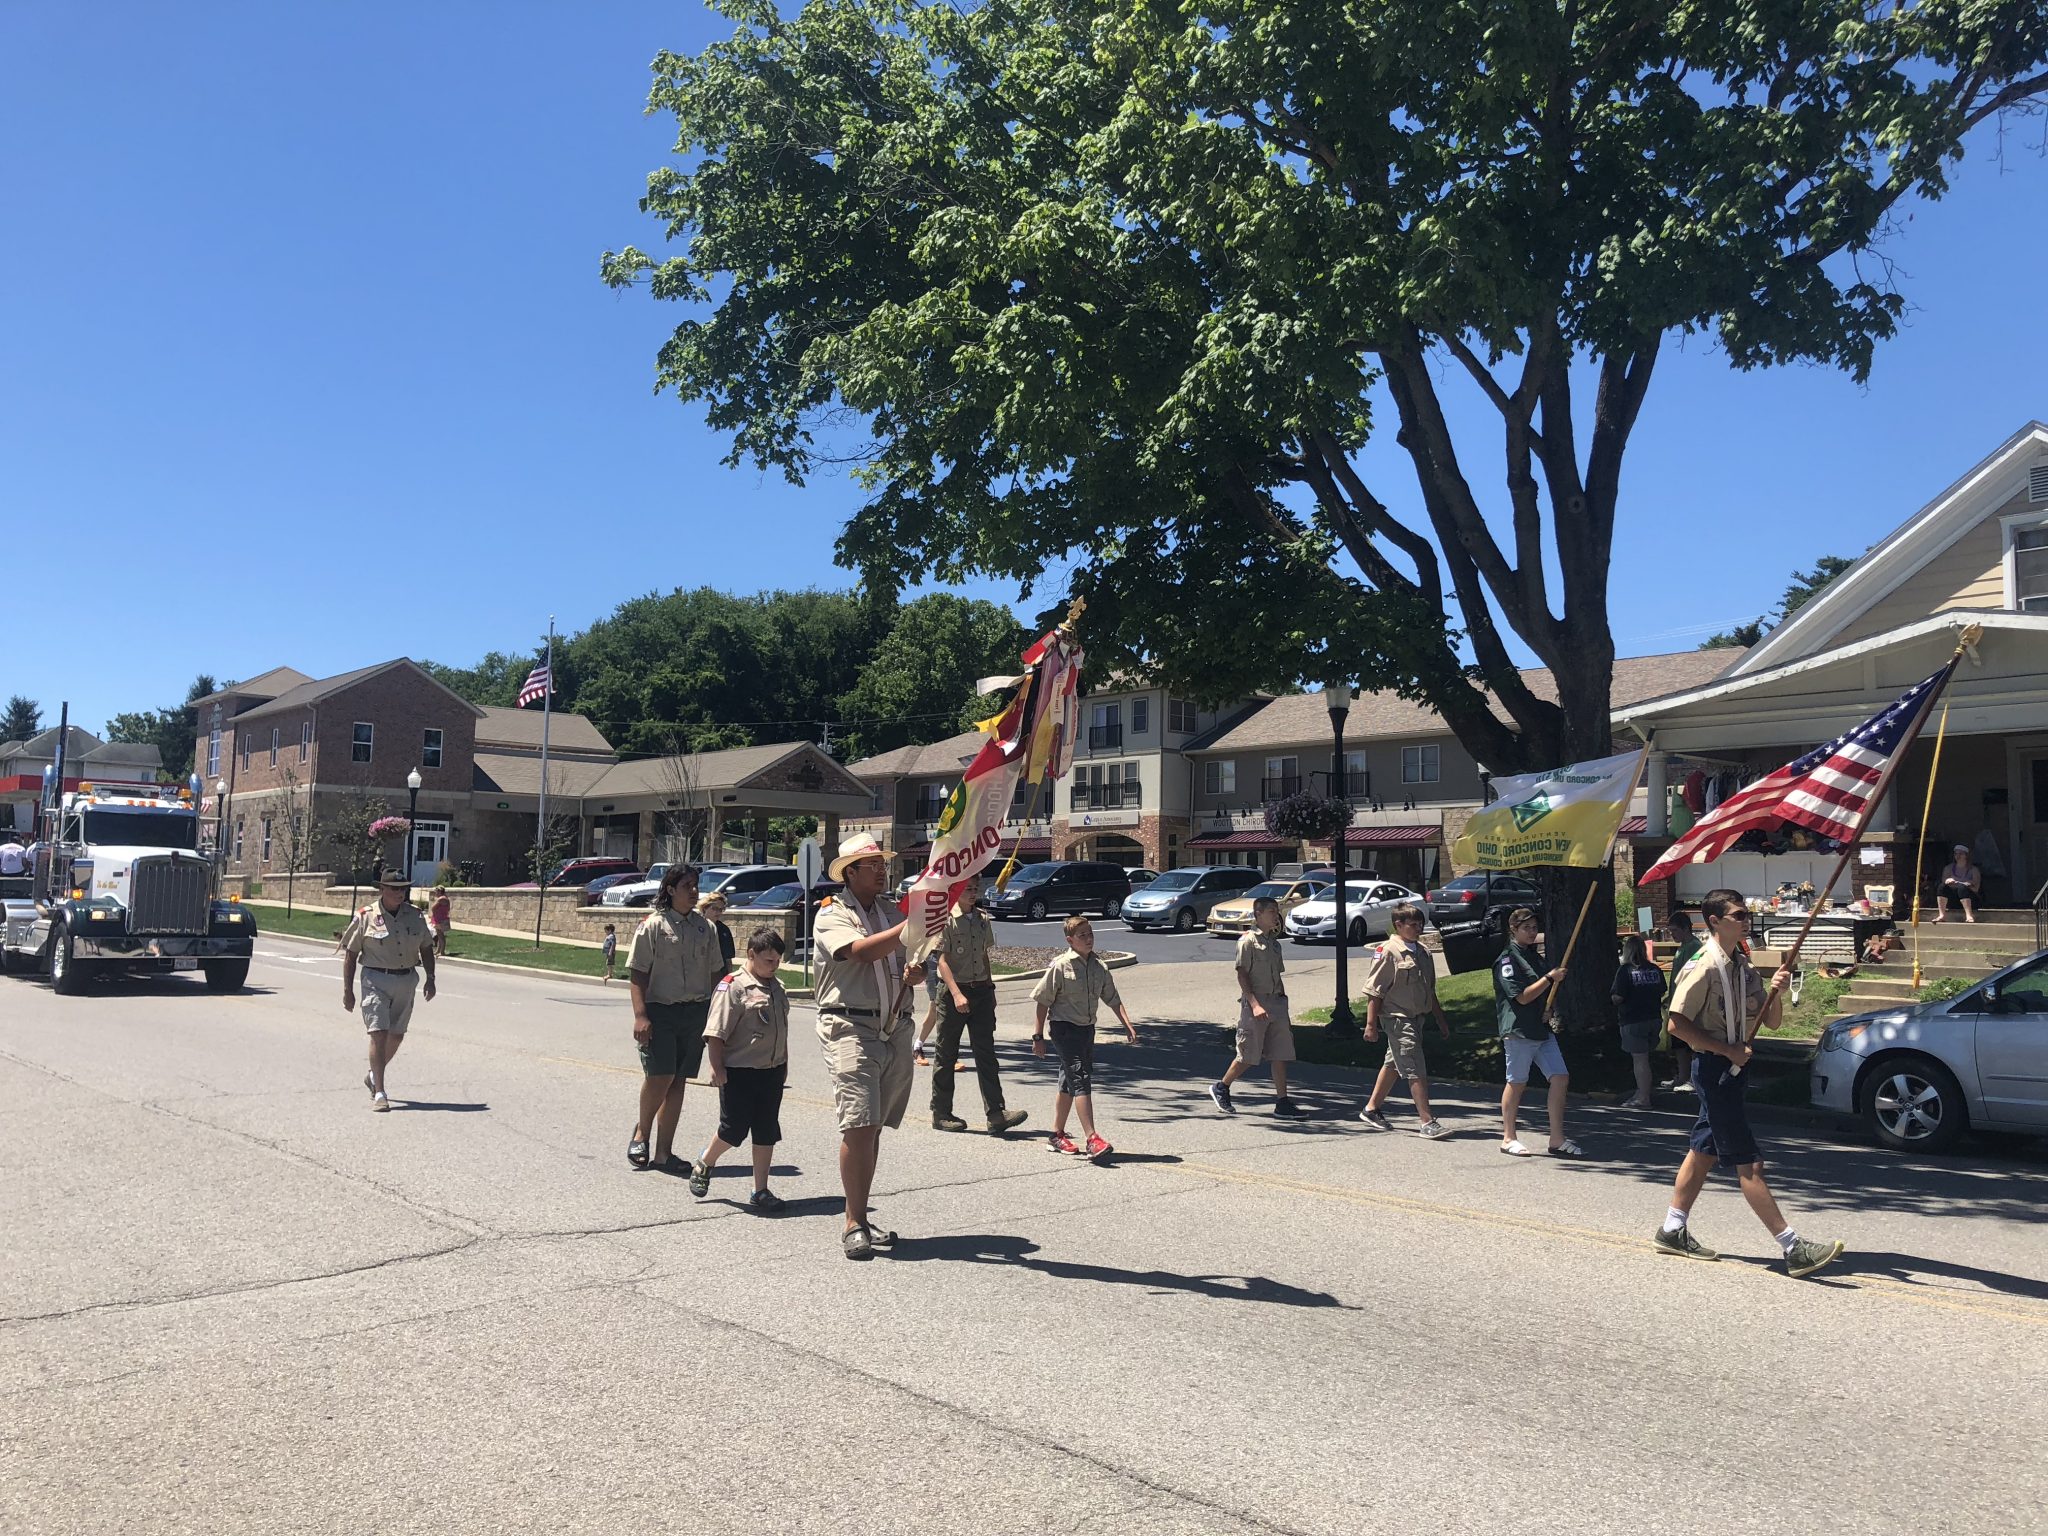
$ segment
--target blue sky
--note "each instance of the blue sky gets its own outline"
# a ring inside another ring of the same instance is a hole
[[[8,554],[0,694],[25,693],[95,729],[113,712],[174,702],[196,671],[245,677],[282,662],[317,675],[402,653],[460,663],[532,641],[552,614],[575,630],[637,592],[704,583],[735,589],[847,583],[830,551],[857,493],[836,479],[804,488],[719,465],[725,445],[652,384],[653,357],[676,312],[598,284],[600,251],[659,237],[635,207],[646,173],[668,158],[673,122],[641,115],[655,50],[694,50],[725,27],[692,4],[440,4],[7,6],[0,16],[0,208],[0,521]],[[1615,634],[1624,653],[1680,648],[1773,604],[1793,566],[1862,550],[2032,417],[2048,417],[2048,311],[2039,274],[2048,227],[2048,175],[2038,122],[1974,143],[1948,200],[1916,214],[1892,249],[1915,310],[1866,387],[1817,368],[1737,375],[1703,342],[1666,354],[1630,453],[1612,586]],[[1397,508],[1412,505],[1390,440],[1366,456]],[[1491,451],[1474,461],[1473,478],[1497,484]],[[99,525],[94,544],[43,537]]]

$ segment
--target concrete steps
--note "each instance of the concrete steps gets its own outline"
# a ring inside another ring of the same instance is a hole
[[[1898,932],[1906,947],[1892,951],[1883,965],[1861,968],[1837,1006],[1840,1015],[1911,1004],[1919,997],[1912,981],[1913,952],[1917,943],[1923,985],[1948,978],[1972,984],[2035,952],[2035,928],[2031,911],[1987,911],[1972,925],[1955,918],[1935,925],[1924,916],[1917,931],[1902,925]]]

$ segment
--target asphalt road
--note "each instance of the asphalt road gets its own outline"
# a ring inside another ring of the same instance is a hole
[[[2028,1156],[1919,1163],[1787,1126],[1766,1128],[1776,1183],[1801,1230],[1851,1241],[1852,1258],[1813,1281],[1791,1282],[1731,1186],[1710,1188],[1694,1225],[1727,1259],[1688,1265],[1648,1249],[1685,1127],[1679,1115],[1578,1111],[1588,1164],[1497,1157],[1479,1089],[1441,1095],[1461,1134],[1439,1144],[1361,1128],[1349,1073],[1303,1072],[1310,1122],[1275,1123],[1256,1084],[1226,1120],[1201,1091],[1223,1055],[1228,998],[1209,967],[1142,965],[1118,974],[1147,1038],[1100,1051],[1100,1106],[1120,1156],[1107,1168],[1049,1156],[1038,1140],[939,1135],[920,1121],[884,1139],[877,1217],[905,1234],[897,1255],[859,1266],[841,1259],[827,1085],[801,1013],[778,1185],[794,1208],[773,1221],[743,1214],[735,1171],[698,1204],[679,1180],[628,1170],[622,1157],[637,1080],[621,991],[451,967],[393,1068],[394,1113],[368,1112],[359,1024],[339,1011],[336,963],[320,948],[264,939],[248,994],[219,998],[177,979],[57,999],[40,981],[0,980],[0,1530],[28,1532],[1221,1532],[1866,1532],[2040,1530],[2048,1489],[2038,1429],[2048,1405],[2048,1165]],[[1012,1100],[1046,1123],[1052,1076],[1021,1044],[1029,1014],[1006,1004],[1001,1051]],[[702,1141],[711,1096],[691,1092],[683,1147]]]

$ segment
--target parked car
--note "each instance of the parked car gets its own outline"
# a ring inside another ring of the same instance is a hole
[[[1216,934],[1240,934],[1253,927],[1253,906],[1258,899],[1271,898],[1280,903],[1283,921],[1288,914],[1323,888],[1317,881],[1301,878],[1267,880],[1212,907],[1207,916],[1206,925],[1209,932]]]
[[[1426,914],[1441,937],[1446,973],[1453,974],[1489,966],[1506,946],[1506,915],[1519,906],[1542,907],[1542,891],[1529,878],[1515,873],[1476,872],[1458,877],[1428,894]]]
[[[1818,1108],[1859,1116],[1882,1144],[1898,1150],[1937,1151],[1949,1146],[1968,1128],[2048,1134],[2048,949],[2009,966],[1953,999],[1870,1012],[1832,1021],[1822,1033],[1810,1067],[1810,1102]]]
[[[1129,869],[1127,872],[1133,893],[1157,880],[1161,872],[1147,868],[1138,867]]]
[[[799,876],[795,867],[778,865],[748,865],[744,866],[717,866],[703,870],[699,884],[700,900],[714,894],[726,896],[729,905],[743,895],[752,895],[779,885],[798,882]]]
[[[605,906],[645,907],[650,905],[670,865],[663,862],[653,864],[640,879],[608,885],[599,896],[599,904]]]
[[[548,889],[586,888],[591,882],[614,874],[638,879],[640,872],[632,860],[615,857],[592,856],[569,860],[556,866],[550,873],[545,883]],[[537,882],[527,881],[511,888],[524,889],[537,889]]]
[[[1124,902],[1122,913],[1127,926],[1136,931],[1166,924],[1184,933],[1201,925],[1216,904],[1258,886],[1266,878],[1260,870],[1237,866],[1190,867],[1168,871]]]
[[[769,911],[792,912],[801,910],[802,886],[797,882],[790,882],[729,899],[731,906],[749,911]],[[840,882],[821,880],[812,886],[809,903],[811,917],[814,922],[818,906],[844,888]]]
[[[1093,911],[1112,918],[1124,909],[1131,888],[1128,873],[1121,865],[1092,861],[1050,861],[1019,866],[1005,890],[989,889],[983,902],[993,917],[1023,917],[1035,920],[1054,914],[1069,914]]]
[[[602,904],[604,894],[617,885],[632,883],[644,883],[648,878],[647,874],[636,870],[628,872],[605,875],[587,883],[585,887],[586,900]]]
[[[1391,934],[1391,909],[1405,902],[1422,905],[1421,895],[1395,883],[1368,880],[1348,880],[1344,883],[1346,943],[1359,947],[1372,938]],[[1296,906],[1286,919],[1285,930],[1293,942],[1336,941],[1336,885],[1322,886],[1312,898]]]

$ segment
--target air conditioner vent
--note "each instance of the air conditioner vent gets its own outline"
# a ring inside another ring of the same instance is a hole
[[[2029,502],[2040,503],[2048,502],[2048,465],[2041,465],[2031,468],[2029,479]]]

